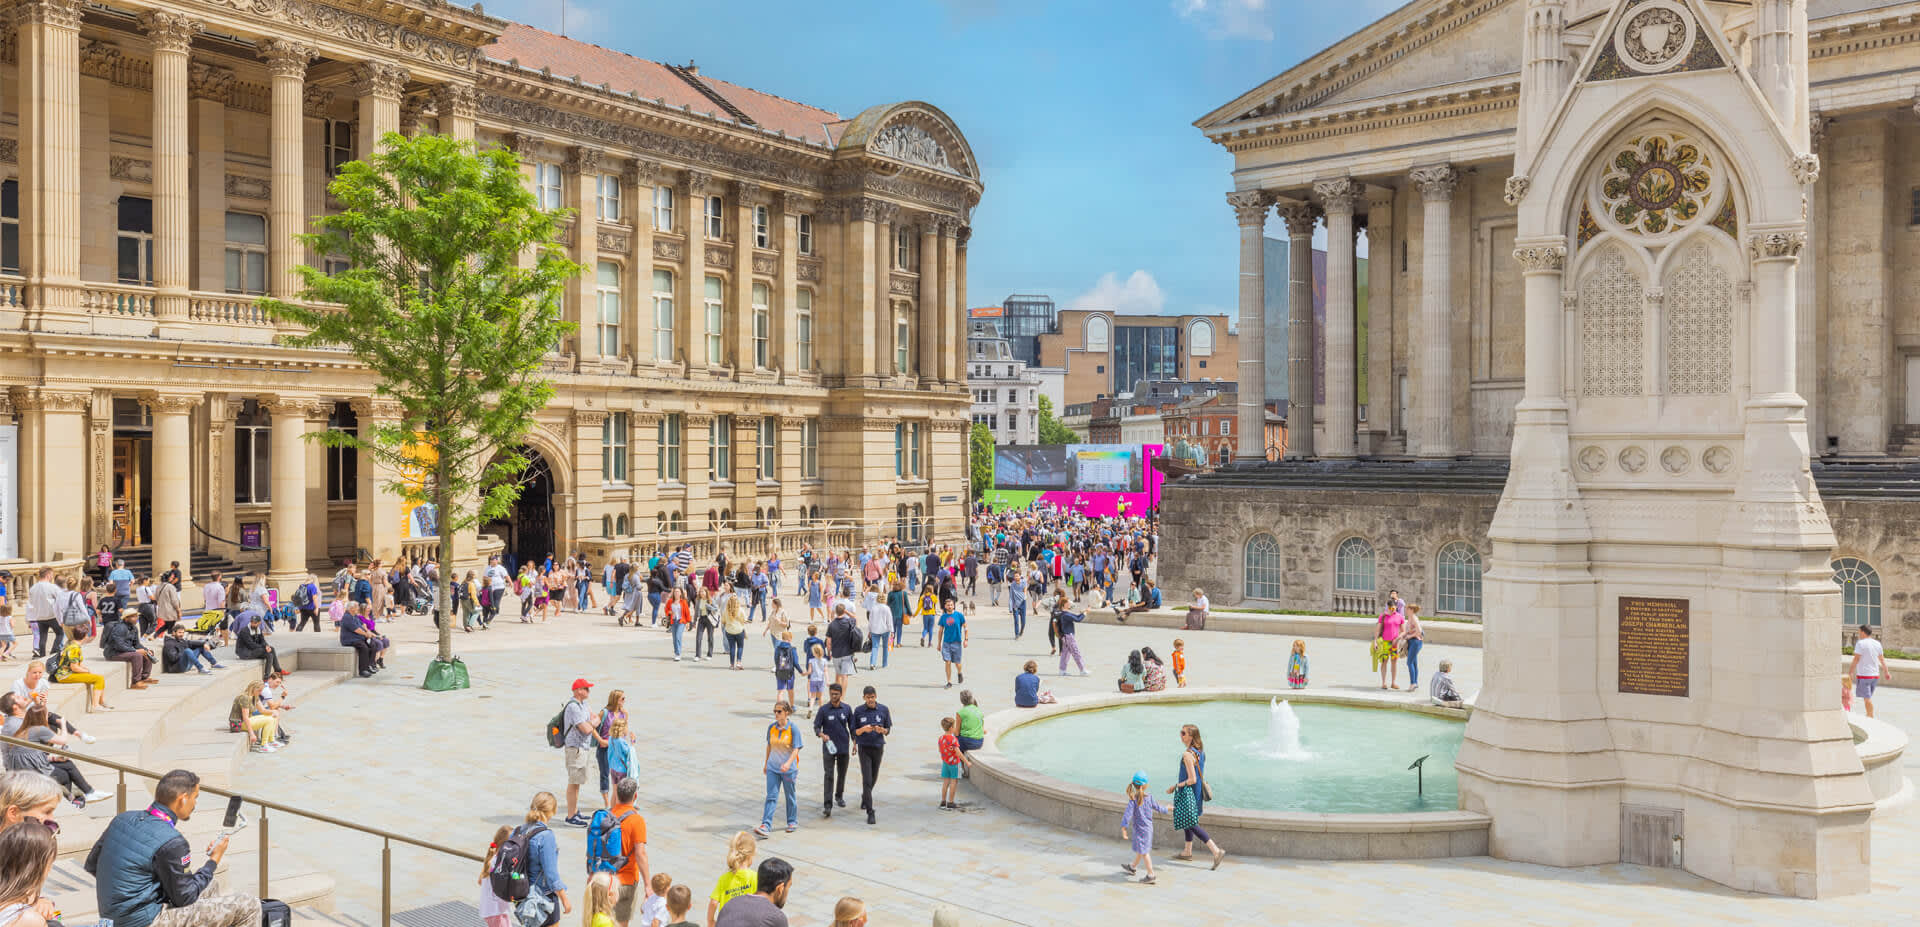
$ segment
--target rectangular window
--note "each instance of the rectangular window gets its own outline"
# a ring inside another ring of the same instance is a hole
[[[808,214],[798,215],[797,228],[797,250],[800,255],[810,255],[814,254],[813,225],[813,217]]]
[[[724,226],[723,197],[716,195],[705,198],[706,238],[717,240],[723,238]]]
[[[1920,187],[1911,188],[1910,195],[1910,210],[1909,225],[1920,226]]]
[[[731,479],[731,448],[732,422],[730,416],[718,415],[712,417],[709,426],[708,478],[710,482],[725,482]]]
[[[998,431],[999,422],[997,413],[993,413],[988,416],[989,422],[989,429]]]
[[[657,426],[657,467],[658,479],[663,482],[677,482],[681,480],[681,455],[684,420],[681,414],[662,415]]]
[[[770,287],[766,284],[755,282],[752,288],[753,357],[756,369],[767,369],[771,366],[770,359]]]
[[[355,125],[352,121],[342,120],[327,120],[323,129],[324,159],[325,169],[329,178],[338,174],[342,165],[355,159]]]
[[[906,427],[904,423],[896,424],[894,439],[895,448],[894,453],[895,458],[894,466],[897,479],[904,479],[907,474],[907,462],[905,446],[906,440]]]
[[[123,196],[118,199],[118,236],[117,240],[118,280],[122,284],[152,285],[153,239],[153,218],[152,201],[147,198]]]
[[[563,207],[563,184],[560,164],[536,161],[531,164],[533,171],[533,183],[538,207],[543,210],[555,210]]]
[[[1220,423],[1220,428],[1219,433],[1223,436],[1228,436],[1232,434],[1232,421],[1224,418]]]
[[[21,268],[19,210],[19,186],[17,181],[9,180],[0,184],[0,272],[19,273]]]
[[[243,401],[235,422],[234,437],[234,501],[239,504],[267,503],[271,501],[271,420],[267,412],[260,408],[256,400],[249,399]]]
[[[895,268],[902,270],[912,270],[915,266],[914,255],[916,241],[914,230],[904,226],[896,229],[896,255]]]
[[[755,247],[765,249],[771,247],[770,215],[769,207],[762,205],[756,205],[753,210]]]
[[[596,178],[596,218],[601,221],[616,222],[621,219],[621,185],[619,176],[610,174],[599,174]]]
[[[802,422],[800,439],[801,449],[801,476],[805,479],[817,479],[819,475],[819,418],[807,418]]]
[[[811,371],[814,367],[813,315],[812,311],[813,295],[810,289],[798,289],[796,293],[796,325],[798,360],[798,368],[802,371]]]
[[[609,483],[626,483],[628,479],[629,422],[628,412],[609,413],[603,423],[602,450],[603,481]]]
[[[351,267],[351,263],[345,259],[335,258],[323,259],[322,270],[324,274],[330,277],[337,277],[347,272]]]
[[[903,375],[910,372],[911,354],[911,325],[905,310],[897,314],[896,323],[895,372]]]
[[[330,447],[326,447],[327,459],[327,485],[329,501],[353,501],[357,499],[357,450],[350,447]],[[357,416],[349,403],[335,402],[328,423],[329,430],[339,431],[351,435],[357,435]]]
[[[709,276],[705,278],[704,294],[706,363],[718,366],[724,362],[724,315],[723,282],[719,277]]]
[[[264,216],[230,212],[226,214],[225,289],[228,294],[263,294],[266,290],[267,258],[267,222]]]
[[[655,231],[672,232],[674,228],[674,190],[668,186],[656,186],[653,193],[653,222]]]
[[[758,429],[757,466],[757,479],[761,481],[778,481],[776,444],[777,440],[778,418],[770,416],[761,418]]]
[[[922,423],[914,422],[908,425],[908,440],[910,456],[910,470],[913,476],[918,477],[923,475],[922,462]]]
[[[671,271],[656,269],[653,276],[654,336],[655,359],[662,362],[673,362],[675,355],[674,332],[674,278]]]
[[[620,325],[622,311],[620,281],[620,265],[605,260],[597,263],[596,276],[596,296],[598,308],[598,350],[602,357],[619,357],[622,352]]]

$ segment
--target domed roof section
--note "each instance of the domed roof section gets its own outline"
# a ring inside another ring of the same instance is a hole
[[[894,160],[905,164],[978,182],[979,168],[972,151],[956,124],[937,107],[919,100],[873,106],[860,113],[842,128],[836,152],[857,152]]]

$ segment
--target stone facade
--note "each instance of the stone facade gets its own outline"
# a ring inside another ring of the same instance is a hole
[[[1241,340],[1224,315],[1126,315],[1104,310],[1072,309],[1058,311],[1054,330],[1039,336],[1039,357],[1045,366],[1065,369],[1064,405],[1073,405],[1132,392],[1139,380],[1238,380]],[[1166,343],[1173,362],[1170,368],[1146,366],[1142,347]]]
[[[908,510],[925,536],[961,534],[968,399],[962,362],[969,215],[981,192],[977,163],[957,126],[924,102],[880,105],[849,118],[433,1],[356,4],[30,0],[15,4],[0,52],[0,166],[20,244],[0,256],[0,409],[21,427],[20,559],[30,563],[74,558],[101,545],[149,547],[160,565],[199,550],[252,562],[270,545],[277,580],[354,552],[390,559],[428,544],[403,539],[399,502],[377,488],[389,476],[349,465],[302,435],[391,415],[354,361],[331,351],[288,349],[255,295],[294,296],[305,217],[331,210],[325,182],[338,162],[364,156],[385,132],[435,132],[516,151],[543,206],[573,209],[565,240],[586,273],[569,287],[565,311],[582,328],[548,359],[559,393],[529,435],[543,492],[490,531],[522,556],[586,548],[598,555],[659,544],[670,534],[744,552],[893,535]],[[460,540],[464,560],[481,542]]]

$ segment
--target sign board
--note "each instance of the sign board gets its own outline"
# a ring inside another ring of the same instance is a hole
[[[18,425],[0,425],[0,560],[20,559],[18,507]]]
[[[263,535],[261,523],[253,522],[239,525],[241,545],[243,549],[259,549],[262,545]]]
[[[1685,697],[1689,695],[1690,650],[1689,631],[1690,603],[1687,599],[1620,596],[1618,603],[1618,691],[1622,693]]]
[[[953,503],[959,501],[959,495],[945,495],[938,497],[937,501],[941,503]]]

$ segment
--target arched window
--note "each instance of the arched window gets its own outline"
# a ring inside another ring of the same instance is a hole
[[[1111,324],[1105,316],[1094,315],[1088,318],[1085,327],[1085,348],[1087,352],[1103,353],[1109,350],[1110,346]]]
[[[672,532],[679,533],[686,531],[686,523],[683,514],[677,510],[670,515],[669,527]]]
[[[808,518],[812,522],[817,524],[820,520],[820,510],[818,505],[814,505],[809,510]]]
[[[669,524],[667,514],[663,511],[656,512],[656,533],[663,534],[667,532]]]
[[[719,525],[722,528],[731,528],[733,521],[731,509],[721,509]]]
[[[1352,537],[1342,542],[1336,550],[1335,563],[1334,608],[1338,611],[1371,612],[1376,604],[1375,591],[1375,551],[1364,538]]]
[[[1482,562],[1479,552],[1470,544],[1457,541],[1442,547],[1437,558],[1437,613],[1479,616],[1482,612]]]
[[[630,522],[627,515],[622,514],[617,517],[616,525],[617,537],[627,537],[630,532]]]
[[[904,544],[908,539],[908,510],[906,505],[903,503],[896,506],[896,538]]]
[[[1281,598],[1282,583],[1281,576],[1281,557],[1279,545],[1273,535],[1264,533],[1255,536],[1247,542],[1245,553],[1245,597],[1250,599],[1277,600]]]
[[[1834,571],[1833,579],[1843,590],[1843,624],[1849,627],[1864,625],[1879,627],[1881,623],[1881,583],[1876,570],[1862,560],[1848,557],[1834,559],[1830,564]]]
[[[921,543],[924,524],[924,510],[921,504],[916,503],[912,507],[912,537],[915,544]]]
[[[614,525],[612,516],[604,514],[602,524],[602,537],[614,537]]]
[[[1214,349],[1214,333],[1212,323],[1206,320],[1196,320],[1189,326],[1189,355],[1195,357],[1210,357]]]

